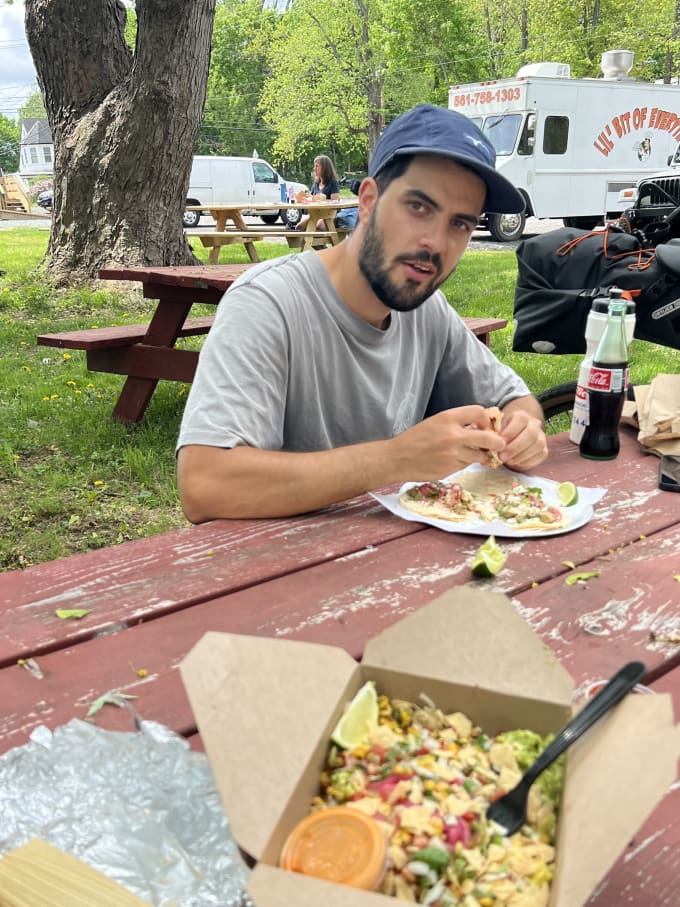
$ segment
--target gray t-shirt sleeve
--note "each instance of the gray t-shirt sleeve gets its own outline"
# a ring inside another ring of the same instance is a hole
[[[276,450],[282,447],[289,356],[287,332],[280,313],[261,289],[251,285],[233,286],[229,292],[228,304],[220,302],[220,310],[200,353],[200,365],[188,396],[177,445],[178,449],[187,444],[207,445],[228,448],[244,445]]]
[[[461,318],[444,300],[448,325],[448,334],[446,346],[427,409],[427,416],[452,407],[472,404],[503,407],[512,400],[531,393],[524,381],[509,367],[500,362],[487,346],[482,343],[465,325]]]

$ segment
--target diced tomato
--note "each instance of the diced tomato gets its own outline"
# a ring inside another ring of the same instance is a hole
[[[380,781],[370,782],[366,785],[366,789],[379,794],[382,799],[387,800],[398,783],[412,776],[395,775],[391,775]]]
[[[452,847],[460,841],[465,846],[467,846],[471,836],[471,831],[468,822],[462,817],[457,817],[455,824],[447,824],[445,827],[444,836],[447,846]]]

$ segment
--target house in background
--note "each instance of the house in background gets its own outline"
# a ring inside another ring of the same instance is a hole
[[[19,172],[22,177],[45,176],[53,174],[54,149],[52,136],[47,118],[26,118],[20,120],[20,157]]]

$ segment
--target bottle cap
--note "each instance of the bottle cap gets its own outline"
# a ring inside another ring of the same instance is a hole
[[[609,301],[609,297],[598,297],[593,300],[591,307],[592,311],[604,314],[608,312]]]
[[[376,890],[381,882],[386,867],[386,841],[378,821],[357,810],[347,807],[335,807],[314,812],[296,825],[286,840],[280,859],[280,866],[288,870],[365,890]]]

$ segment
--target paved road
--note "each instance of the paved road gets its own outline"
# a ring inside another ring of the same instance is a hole
[[[516,249],[520,241],[508,242],[499,242],[493,239],[488,231],[482,230],[475,230],[469,246],[470,251],[489,250],[501,250]],[[524,233],[522,239],[549,232],[564,227],[562,219],[539,219],[531,217],[527,219]]]
[[[19,227],[49,227],[51,220],[50,216],[43,213],[41,208],[37,208],[34,213],[38,216],[30,218],[26,217],[22,219],[8,219],[0,218],[0,230],[5,229],[11,229]]]
[[[520,241],[502,243],[495,241],[487,231],[477,230],[473,233],[469,249],[473,251],[486,250],[502,250],[515,249]],[[557,219],[544,219],[528,218],[523,239],[539,234],[545,233],[563,227],[562,221]],[[0,220],[0,230],[31,226],[44,227],[49,226],[49,218],[41,217],[40,219],[22,220]],[[212,221],[209,217],[203,216],[199,226],[208,229]],[[259,218],[246,218],[247,222],[257,225],[261,223]]]

